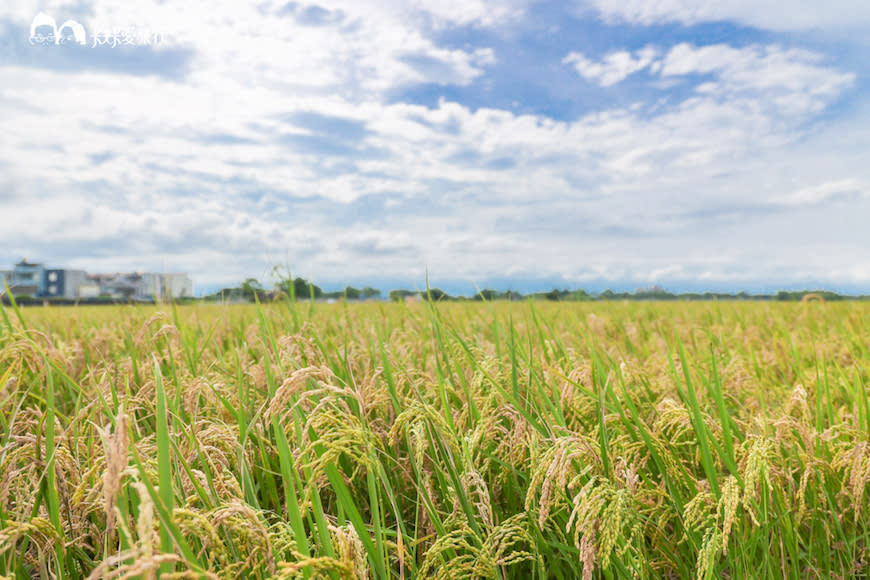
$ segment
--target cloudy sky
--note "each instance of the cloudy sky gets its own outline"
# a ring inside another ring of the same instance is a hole
[[[348,283],[391,287],[420,285],[427,267],[433,284],[458,292],[480,287],[626,289],[657,284],[674,289],[777,289],[811,285],[870,293],[870,4],[864,0],[439,0],[191,1],[171,0],[16,0],[0,4],[0,270],[22,257],[94,271],[187,271],[202,290],[257,277],[267,282],[277,265],[331,288]],[[78,22],[87,42],[80,46],[67,26],[58,45],[42,12],[57,23]]]

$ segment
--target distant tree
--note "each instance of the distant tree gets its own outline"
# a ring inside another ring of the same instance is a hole
[[[361,298],[372,298],[381,295],[381,290],[367,286],[360,291]]]
[[[441,289],[437,288],[430,288],[427,293],[423,294],[424,298],[431,298],[432,301],[440,301],[449,299],[449,295]]]
[[[292,280],[283,280],[276,285],[278,289],[284,292],[289,296],[299,299],[303,299],[320,298],[323,294],[322,289],[318,286],[301,277],[298,277]]]
[[[544,297],[548,300],[555,301],[559,301],[561,297],[561,293],[558,289],[554,289],[549,292],[545,293]]]
[[[642,289],[637,289],[631,298],[641,300],[670,300],[677,297],[659,286],[653,286],[653,287]]]
[[[698,293],[684,293],[678,295],[677,298],[683,300],[691,301],[700,300],[704,300],[705,298],[704,296]]]
[[[494,290],[490,289],[485,289],[480,291],[474,296],[474,300],[479,300],[492,301],[498,299],[500,296],[498,292]]]
[[[361,292],[360,290],[350,286],[345,288],[343,295],[347,299],[354,300],[358,300],[361,296]]]
[[[591,300],[591,296],[583,289],[579,289],[571,292],[569,296],[569,300],[582,301]]]
[[[240,297],[242,292],[241,288],[235,287],[230,288],[225,288],[221,290],[221,292],[225,298],[230,299]]]
[[[388,295],[390,300],[394,301],[399,302],[403,301],[405,297],[417,294],[415,292],[403,289],[396,289],[390,291]]]
[[[285,279],[275,283],[275,290],[284,294],[291,299],[295,297],[295,291],[293,287],[292,279]]]
[[[242,283],[241,292],[244,297],[252,302],[258,299],[263,293],[263,288],[259,281],[255,278],[248,278]]]

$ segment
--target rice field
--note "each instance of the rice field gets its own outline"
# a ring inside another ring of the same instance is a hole
[[[0,577],[7,578],[694,578],[866,578],[870,573],[869,483],[870,479],[870,305],[863,303],[614,303],[292,304],[246,305],[4,309],[0,318]]]

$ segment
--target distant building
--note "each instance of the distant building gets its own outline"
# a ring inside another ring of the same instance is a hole
[[[87,273],[82,270],[60,269],[45,269],[45,292],[40,296],[52,298],[82,298],[80,291],[81,286],[85,284],[87,280]]]
[[[29,262],[24,259],[9,271],[0,271],[0,294],[6,292],[2,284],[8,285],[14,297],[26,295],[38,298],[51,298],[84,299],[106,296],[122,300],[147,301],[157,301],[193,297],[194,289],[192,279],[186,273],[173,273],[167,274],[134,272],[128,273],[89,274],[83,270],[56,268],[46,269],[43,264]]]
[[[163,274],[151,273],[145,273],[143,276],[148,297],[152,299],[166,299],[170,298],[175,299],[189,297],[193,297],[193,285],[192,281],[188,275],[184,273],[167,273]]]
[[[193,284],[188,275],[179,273],[169,274],[145,273],[116,273],[112,274],[96,274],[88,276],[89,282],[98,284],[100,290],[98,294],[120,299],[151,301],[156,300],[175,299],[193,296]]]
[[[100,288],[98,284],[95,284],[88,281],[88,282],[81,284],[78,288],[77,293],[77,297],[82,299],[95,298],[99,297],[100,293]]]
[[[13,296],[38,296],[45,292],[44,264],[28,262],[25,258],[20,263],[15,264],[10,276],[6,281]]]
[[[163,282],[162,290],[164,296],[168,295],[176,299],[178,298],[193,297],[194,293],[194,287],[191,279],[186,273],[172,273],[161,275]]]
[[[99,295],[110,297],[117,299],[129,300],[133,299],[144,300],[150,296],[146,293],[143,275],[134,273],[130,274],[114,273],[112,274],[96,274],[88,275],[88,283],[95,284],[99,287]]]

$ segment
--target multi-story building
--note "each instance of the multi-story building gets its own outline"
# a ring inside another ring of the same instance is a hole
[[[88,280],[79,286],[77,292],[78,298],[85,299],[98,298],[100,294],[100,285],[90,280]]]
[[[193,283],[189,276],[183,273],[162,274],[133,272],[129,273],[89,274],[82,270],[54,268],[46,269],[43,265],[22,260],[10,271],[0,271],[0,294],[4,293],[3,286],[4,280],[14,296],[27,295],[40,298],[54,298],[85,299],[105,296],[117,299],[145,301],[175,299],[193,296]]]
[[[45,297],[66,298],[82,298],[79,288],[87,282],[87,273],[82,270],[60,269],[45,269],[45,292],[41,295]]]
[[[193,283],[187,274],[175,273],[169,274],[147,273],[117,273],[115,274],[98,274],[90,276],[90,280],[98,283],[100,288],[100,294],[124,299],[145,300],[157,300],[174,299],[193,296]]]
[[[171,282],[170,286],[173,297],[180,298],[190,298],[194,297],[195,287],[192,279],[185,273],[175,273],[170,275]]]
[[[111,273],[113,274],[95,274],[88,276],[88,282],[97,284],[99,287],[99,295],[120,299],[125,299],[144,300],[148,298],[142,274]]]
[[[20,296],[24,295],[35,296],[41,295],[45,290],[45,279],[44,275],[45,269],[43,264],[28,262],[25,258],[22,261],[16,264],[9,277],[6,282],[14,296]]]
[[[183,273],[170,273],[159,275],[162,281],[162,290],[161,295],[165,297],[171,297],[175,299],[179,298],[190,297],[194,296],[194,290],[192,281],[188,275]]]
[[[162,275],[154,273],[145,273],[143,276],[145,289],[149,298],[160,300],[165,296],[163,279]]]

